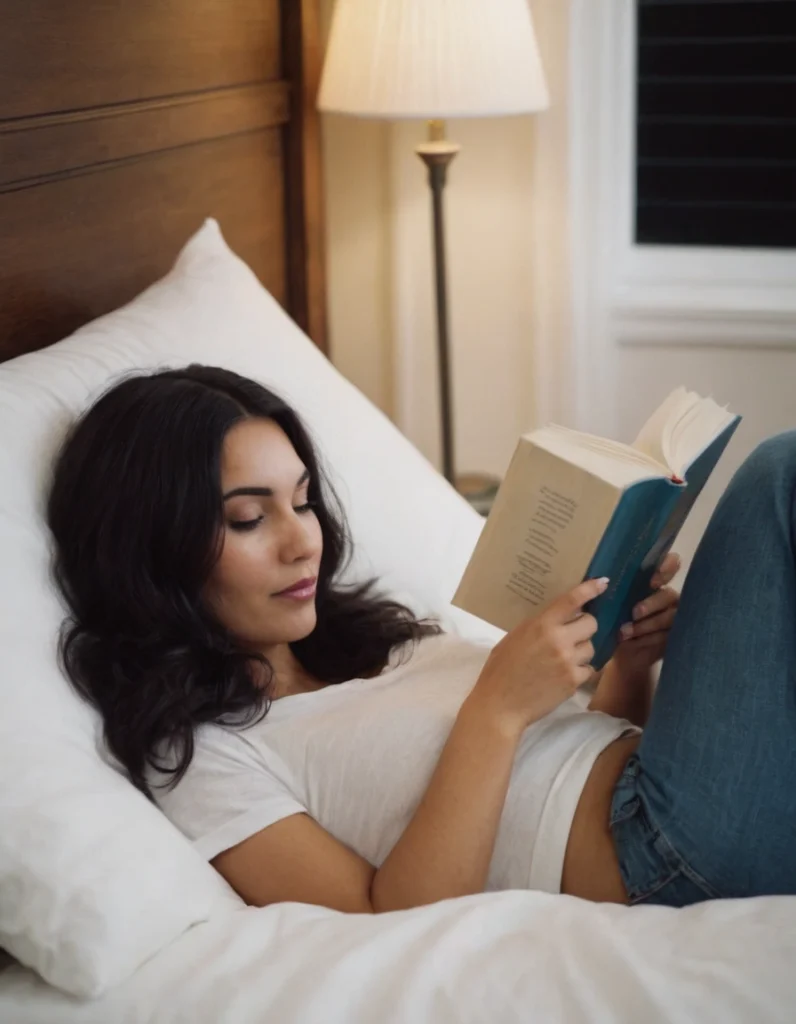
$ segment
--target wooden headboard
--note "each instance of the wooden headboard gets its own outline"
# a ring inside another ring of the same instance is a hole
[[[208,215],[217,218],[228,241],[299,324],[326,351],[326,330],[319,128],[314,103],[321,57],[316,0],[0,0],[0,361],[51,344],[89,320],[124,303],[165,272],[184,243]]]

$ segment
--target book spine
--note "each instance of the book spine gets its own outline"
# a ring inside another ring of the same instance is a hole
[[[598,630],[592,641],[596,652],[591,664],[599,671],[610,658],[617,647],[619,627],[631,619],[635,596],[643,586],[643,574],[647,571],[649,581],[659,558],[650,558],[686,486],[669,479],[658,479],[633,484],[625,491],[587,570],[585,578],[608,576],[610,581],[607,591],[583,609],[597,618]]]
[[[615,621],[600,632],[601,647],[596,652],[595,667],[601,667],[610,658],[618,641],[618,629],[626,622],[631,621],[633,607],[651,593],[651,580],[657,567],[671,548],[694,504],[740,422],[741,417],[735,417],[721,433],[698,454],[687,468],[685,481],[676,477],[662,482],[670,488],[671,498],[660,506],[662,519],[655,531],[655,540],[638,567],[629,566],[630,583],[617,606],[610,611]],[[609,571],[596,573],[593,575],[610,575]]]

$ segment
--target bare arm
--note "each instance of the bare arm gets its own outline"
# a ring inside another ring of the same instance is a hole
[[[412,820],[376,875],[371,888],[371,898],[375,912],[402,909],[484,890],[521,729],[501,725],[479,701],[479,694],[474,691],[462,706],[428,788]]]
[[[619,673],[616,664],[612,658],[602,671],[597,689],[589,704],[590,710],[601,711],[614,717],[623,718],[641,727],[645,726],[649,716],[654,690],[654,678],[651,669],[642,669],[636,676],[630,677]]]
[[[491,719],[474,692],[463,704],[423,799],[408,826],[379,871],[331,835],[307,815],[295,815],[278,822],[214,858],[213,864],[247,902],[258,906],[288,900],[318,904],[349,912],[381,912],[407,908],[457,896],[483,891],[521,730],[506,728]]]
[[[595,652],[590,641],[597,623],[590,615],[576,615],[582,605],[602,591],[597,581],[589,581],[562,598],[538,619],[524,622],[495,645],[472,692],[462,705],[426,791],[411,821],[378,871],[305,814],[294,815],[272,825],[213,859],[213,864],[246,901],[257,906],[283,901],[309,902],[348,912],[380,912],[398,910],[483,891],[486,880],[517,747],[524,729],[570,697],[594,672],[588,665]]]

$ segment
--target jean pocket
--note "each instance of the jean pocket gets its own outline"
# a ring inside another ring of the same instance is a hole
[[[684,861],[648,812],[638,791],[640,763],[633,754],[618,782],[612,800],[610,824],[621,875],[631,904],[646,902],[675,906],[683,906],[719,897],[719,893]]]

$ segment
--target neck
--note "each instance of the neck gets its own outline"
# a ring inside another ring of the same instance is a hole
[[[322,688],[324,684],[307,672],[296,657],[289,645],[285,643],[267,646],[261,652],[268,661],[273,671],[273,677],[270,689],[272,699],[277,699],[291,694],[308,692]]]

